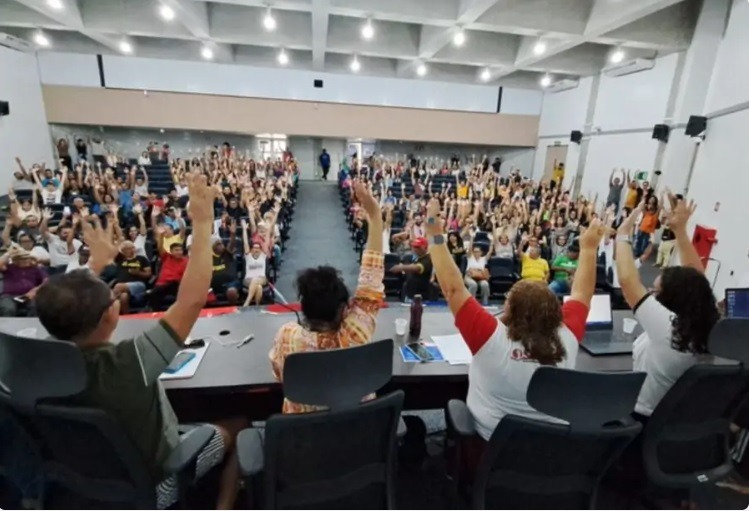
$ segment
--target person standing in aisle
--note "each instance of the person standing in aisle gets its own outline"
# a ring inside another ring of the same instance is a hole
[[[319,157],[319,162],[322,169],[323,175],[322,179],[326,181],[329,172],[331,163],[330,156],[324,148],[323,148],[321,153]]]

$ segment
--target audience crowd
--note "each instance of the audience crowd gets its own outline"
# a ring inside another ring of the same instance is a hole
[[[10,206],[2,234],[4,254],[0,260],[4,283],[0,301],[0,316],[35,315],[35,293],[49,275],[88,267],[89,249],[82,240],[82,228],[86,221],[101,225],[118,248],[118,255],[111,266],[103,270],[102,277],[116,292],[124,313],[134,309],[162,310],[173,300],[187,264],[193,237],[186,210],[189,200],[187,177],[190,172],[201,172],[217,192],[215,203],[216,218],[212,228],[214,274],[208,304],[260,304],[269,292],[265,285],[276,278],[294,207],[298,174],[297,164],[290,152],[274,160],[256,161],[236,152],[228,143],[208,148],[205,153],[187,160],[169,159],[168,144],[159,149],[154,145],[137,161],[100,153],[91,162],[81,150],[74,164],[61,138],[57,145],[60,157],[57,170],[36,163],[27,168],[19,158],[16,181],[9,191]]]

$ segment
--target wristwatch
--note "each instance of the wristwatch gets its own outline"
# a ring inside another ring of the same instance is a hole
[[[441,245],[445,243],[445,239],[444,235],[440,234],[434,235],[436,236],[431,237],[430,244],[435,245]]]
[[[631,245],[632,241],[630,235],[622,234],[617,234],[615,240],[616,238],[616,242],[621,242],[630,243]]]

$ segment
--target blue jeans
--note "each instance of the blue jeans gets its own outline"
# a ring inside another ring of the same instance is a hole
[[[557,295],[563,295],[569,293],[570,289],[569,280],[553,280],[549,285],[549,289]]]
[[[642,231],[638,231],[635,237],[635,241],[633,249],[635,257],[639,257],[643,254],[650,243],[651,234]]]

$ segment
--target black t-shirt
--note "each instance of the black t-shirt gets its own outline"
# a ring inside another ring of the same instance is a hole
[[[675,239],[675,235],[673,231],[669,228],[665,227],[662,232],[662,241],[668,241],[673,240]]]
[[[220,255],[213,254],[213,272],[211,284],[215,291],[219,291],[222,286],[230,282],[238,280],[238,276],[236,264],[236,260],[233,254],[225,251]]]
[[[426,254],[417,259],[414,264],[420,264],[424,269],[419,273],[411,273],[407,275],[406,284],[406,293],[409,298],[413,298],[417,294],[421,294],[424,300],[428,300],[430,292],[430,284],[433,267],[430,255]]]
[[[129,270],[138,270],[142,271],[151,266],[148,259],[143,256],[136,256],[132,259],[125,259],[122,255],[118,255],[116,260],[117,270],[117,282],[131,282],[140,281],[144,282],[148,280],[147,278],[138,277],[138,276],[130,274]]]
[[[227,206],[225,209],[228,215],[233,218],[238,219],[239,219],[245,214],[245,210],[240,206],[235,207]]]

